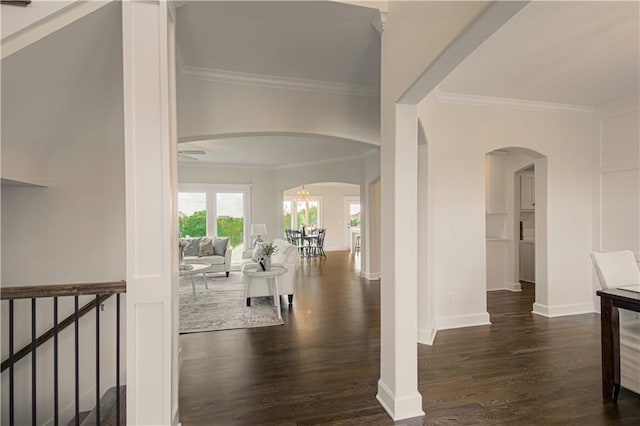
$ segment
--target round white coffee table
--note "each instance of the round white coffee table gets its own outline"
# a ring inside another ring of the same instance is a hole
[[[267,271],[263,271],[258,264],[256,269],[249,268],[243,270],[243,274],[247,277],[247,286],[250,286],[253,279],[258,278],[265,278],[271,280],[271,286],[274,300],[274,304],[278,318],[278,319],[282,319],[280,307],[280,298],[278,286],[277,277],[284,274],[289,270],[286,266],[278,264],[272,264],[271,268]]]
[[[202,274],[206,289],[208,289],[208,286],[206,278],[206,273],[203,271],[212,265],[208,263],[192,263],[185,265],[189,265],[193,268],[189,269],[180,269],[178,274],[182,277],[190,276],[193,293],[193,296],[196,297],[196,293],[195,288],[193,276],[197,274]]]

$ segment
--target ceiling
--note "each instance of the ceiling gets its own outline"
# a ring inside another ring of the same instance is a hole
[[[371,24],[378,12],[373,9],[326,1],[269,2],[253,1],[215,1],[211,2],[187,2],[177,10],[176,37],[177,48],[183,66],[226,71],[346,84],[368,85],[378,88],[380,83],[380,35]],[[179,150],[204,150],[206,155],[190,155],[198,160],[178,159],[181,165],[219,164],[276,168],[302,164],[327,162],[363,156],[376,147],[355,141],[323,136],[286,134],[282,135],[265,135],[237,136],[181,143]]]
[[[267,136],[241,136],[230,138],[217,138],[212,140],[180,143],[179,150],[196,150],[201,149],[205,151],[206,155],[190,155],[198,160],[178,159],[181,164],[191,165],[212,164],[266,167],[271,168],[279,168],[288,166],[337,161],[349,158],[361,157],[378,147],[360,142],[327,136],[297,135],[271,135]]]
[[[114,3],[106,6],[15,53],[1,61],[2,72],[2,143],[33,154],[46,155],[67,145],[75,143],[103,126],[105,122],[116,117],[116,122],[122,122],[122,50],[121,9],[119,4]]]
[[[639,2],[557,2],[533,1],[523,9],[461,63],[440,85],[441,92],[519,99],[587,106],[595,106],[638,94],[639,87],[640,39]]]
[[[178,50],[186,66],[283,77],[353,84],[368,84],[378,86],[380,79],[380,36],[371,24],[378,12],[372,9],[326,1],[271,2],[257,1],[215,1],[211,2],[188,2],[178,8],[176,30]]]

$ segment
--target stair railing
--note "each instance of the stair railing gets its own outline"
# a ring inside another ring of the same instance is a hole
[[[79,319],[89,312],[95,309],[95,325],[96,375],[95,379],[96,391],[96,402],[95,413],[96,425],[100,423],[100,306],[115,293],[116,302],[116,425],[120,424],[120,303],[120,294],[126,292],[126,281],[98,283],[46,285],[17,287],[0,287],[0,300],[8,302],[8,345],[9,357],[1,363],[1,371],[9,370],[9,425],[15,426],[14,376],[14,366],[19,361],[31,353],[31,415],[32,425],[37,425],[37,412],[36,393],[37,389],[36,376],[37,369],[36,356],[37,348],[53,338],[53,378],[54,382],[53,419],[55,426],[59,425],[59,412],[58,337],[60,332],[71,325],[75,325],[74,345],[75,363],[75,424],[79,425],[80,414],[79,355],[80,349],[79,333]],[[14,301],[20,299],[31,299],[31,342],[14,353]],[[53,326],[40,336],[36,338],[37,300],[43,298],[53,298]],[[72,314],[58,322],[58,297],[74,297],[74,310]],[[79,308],[79,296],[94,296],[94,299]]]

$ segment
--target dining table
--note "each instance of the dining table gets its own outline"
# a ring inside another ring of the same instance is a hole
[[[600,297],[601,303],[601,354],[602,360],[601,364],[602,374],[602,397],[605,402],[616,402],[617,400],[620,388],[620,328],[618,310],[620,308],[640,312],[640,290],[635,288],[628,288],[622,287],[598,290],[596,293]]]

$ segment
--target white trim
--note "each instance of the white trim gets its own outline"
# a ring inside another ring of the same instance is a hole
[[[407,397],[399,398],[387,387],[381,379],[378,380],[378,391],[376,398],[383,407],[392,418],[395,421],[411,418],[424,416],[425,414],[422,408],[422,396],[417,392],[413,395]]]
[[[338,157],[338,158],[303,162],[280,165],[257,165],[247,164],[225,163],[209,162],[201,160],[196,161],[178,160],[179,167],[217,167],[240,168],[275,170],[280,170],[314,166],[327,164],[340,163],[361,160],[374,153],[380,150],[373,148],[360,155]]]
[[[473,314],[442,317],[436,318],[436,330],[442,330],[458,328],[478,326],[487,325],[491,325],[489,313],[480,313],[478,314]]]
[[[519,283],[505,282],[505,287],[501,288],[495,288],[487,289],[487,292],[494,291],[503,291],[520,292],[522,291],[521,284]]]
[[[388,13],[389,12],[385,11],[379,10],[377,14],[374,17],[371,23],[378,33],[382,35],[383,32],[386,25]]]
[[[534,303],[532,313],[549,318],[583,314],[590,313],[596,312],[592,303],[570,304],[550,306],[537,303]]]
[[[442,91],[438,86],[434,91],[436,100],[443,103],[466,104],[480,106],[497,106],[518,109],[526,109],[552,111],[564,111],[586,113],[593,113],[596,109],[590,106],[565,104],[519,99],[485,96],[453,93]]]
[[[379,280],[380,278],[380,272],[367,272],[361,271],[360,273],[360,277],[369,281]],[[348,250],[348,248],[345,249]]]
[[[419,328],[418,330],[418,334],[417,339],[419,344],[423,344],[427,345],[432,346],[437,334],[437,330],[435,329],[427,330],[429,329],[423,329]]]
[[[247,73],[183,65],[179,63],[179,70],[181,78],[226,84],[235,84],[249,86],[323,93],[328,94],[359,96],[379,98],[380,94],[379,86],[371,85],[340,83],[324,81],[294,78],[261,74]]]

